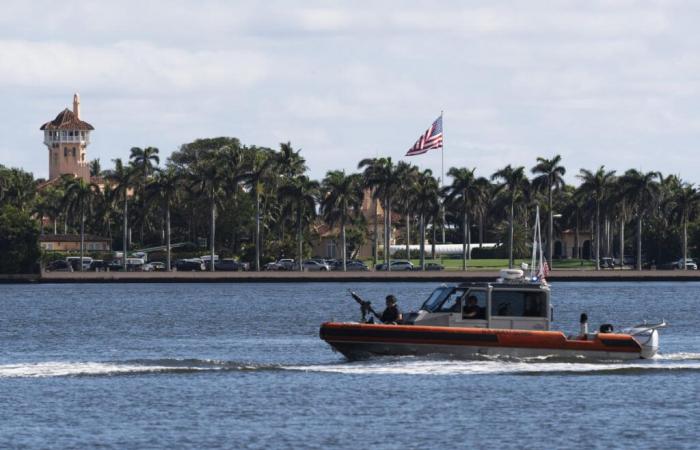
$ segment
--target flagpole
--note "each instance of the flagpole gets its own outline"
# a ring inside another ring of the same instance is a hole
[[[444,186],[444,176],[445,178],[444,169],[444,160],[445,138],[443,114],[445,112],[441,109],[441,116],[440,114],[442,126],[442,139],[443,143],[441,151],[441,188],[445,187]],[[445,209],[443,201],[442,216],[442,243],[444,244],[446,243],[445,230]]]

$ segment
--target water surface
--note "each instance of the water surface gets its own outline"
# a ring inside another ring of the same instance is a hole
[[[587,312],[593,328],[604,322],[627,326],[644,319],[666,319],[671,326],[662,332],[662,354],[655,360],[628,362],[552,361],[547,359],[460,361],[430,358],[382,358],[350,364],[318,338],[318,325],[325,320],[356,320],[360,310],[344,291],[350,286],[379,306],[387,293],[396,294],[404,311],[416,308],[436,285],[432,283],[188,284],[0,285],[0,448],[355,448],[372,446],[378,448],[572,448],[696,448],[700,413],[696,405],[700,397],[699,283],[556,283],[553,287],[556,328],[574,333],[580,312]]]

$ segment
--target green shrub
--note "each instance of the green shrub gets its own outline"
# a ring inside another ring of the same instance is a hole
[[[10,205],[4,205],[0,211],[0,256],[0,273],[16,274],[21,273],[37,273],[41,253],[39,245],[39,231],[36,221],[27,213]]]

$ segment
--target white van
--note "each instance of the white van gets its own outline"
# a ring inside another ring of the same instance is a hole
[[[80,256],[72,256],[66,258],[66,262],[69,263],[73,268],[75,272],[80,270]],[[83,256],[83,271],[89,271],[93,260],[91,257]]]
[[[146,261],[142,258],[136,258],[130,257],[126,259],[127,265],[127,271],[143,271],[144,266]]]

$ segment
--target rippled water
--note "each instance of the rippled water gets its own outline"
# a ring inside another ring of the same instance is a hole
[[[302,448],[442,448],[451,447],[474,448],[697,448],[700,390],[699,283],[558,283],[553,286],[556,327],[568,332],[576,331],[579,313],[587,311],[593,327],[605,322],[628,326],[642,319],[666,319],[671,325],[661,333],[662,354],[654,360],[627,362],[558,361],[550,359],[457,361],[429,358],[384,358],[349,363],[318,339],[318,326],[323,320],[354,320],[360,311],[345,292],[349,284],[311,284],[0,285],[0,448],[87,448]],[[417,307],[435,286],[430,283],[379,283],[351,286],[379,305],[387,292],[396,294],[404,311]]]

